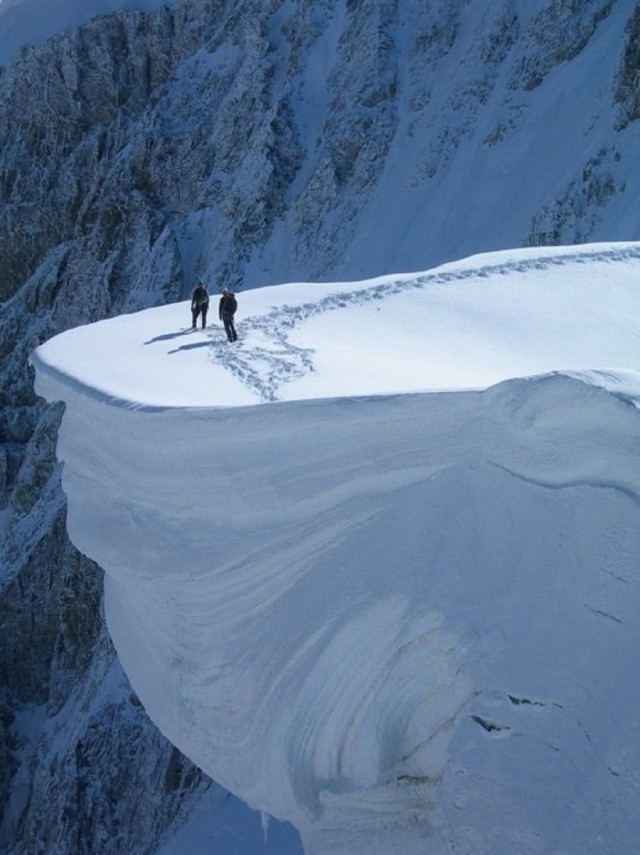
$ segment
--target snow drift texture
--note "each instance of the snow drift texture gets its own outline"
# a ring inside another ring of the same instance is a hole
[[[637,720],[640,584],[639,374],[640,250],[635,244],[492,254],[416,275],[333,285],[291,285],[242,294],[239,344],[228,345],[219,326],[191,332],[185,302],[80,328],[40,346],[34,357],[39,392],[67,404],[59,438],[72,541],[104,567],[108,624],[127,673],[152,718],[175,745],[250,805],[295,823],[308,852],[632,853],[637,842],[640,757]]]

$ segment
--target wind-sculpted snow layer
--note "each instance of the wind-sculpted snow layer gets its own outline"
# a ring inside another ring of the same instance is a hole
[[[41,347],[34,356],[40,393],[67,403],[59,441],[72,541],[106,569],[107,620],[125,669],[150,715],[175,745],[250,805],[295,823],[308,853],[588,853],[633,852],[639,835],[640,745],[637,732],[640,567],[639,337],[631,322],[640,315],[640,255],[637,245],[481,257],[420,275],[333,286],[293,286],[241,294],[240,343],[227,345],[218,326],[196,333],[158,329],[189,309],[185,304],[77,329]],[[402,394],[405,374],[425,387],[456,385],[459,390]],[[522,364],[572,370],[518,378]],[[504,381],[483,390],[483,380],[501,369]],[[342,374],[331,366],[333,348],[342,351]],[[367,394],[350,396],[359,381]]]

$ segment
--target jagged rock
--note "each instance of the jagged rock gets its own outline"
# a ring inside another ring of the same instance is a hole
[[[615,95],[617,100],[621,105],[624,111],[625,123],[640,118],[640,4],[636,4],[636,7],[629,21],[626,31],[626,43],[619,70]]]
[[[570,61],[583,50],[595,32],[598,26],[609,14],[613,5],[613,0],[552,0],[531,18],[524,33],[524,49],[517,65],[512,84],[514,88],[533,89],[541,84],[550,71],[562,63]]]
[[[7,503],[8,455],[6,449],[0,446],[0,511],[5,510]]]

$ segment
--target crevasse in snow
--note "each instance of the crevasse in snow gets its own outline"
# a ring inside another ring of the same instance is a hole
[[[107,620],[125,669],[151,717],[180,749],[249,804],[296,824],[308,852],[496,853],[633,851],[638,835],[637,802],[640,756],[636,719],[640,540],[639,397],[640,247],[635,243],[491,253],[418,274],[333,285],[295,284],[241,294],[238,344],[228,345],[218,324],[193,332],[185,302],[79,328],[42,345],[33,356],[40,394],[67,404],[59,439],[72,541],[105,569]]]

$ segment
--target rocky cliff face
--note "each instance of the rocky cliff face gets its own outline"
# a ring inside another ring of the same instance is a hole
[[[368,275],[420,267],[472,251],[516,244],[638,237],[635,172],[640,94],[638,39],[640,4],[626,0],[502,0],[488,8],[486,3],[333,0],[245,1],[193,0],[152,13],[118,12],[22,53],[0,72],[0,517],[0,633],[0,796],[5,806],[2,833],[9,852],[150,852],[189,794],[209,785],[150,725],[120,672],[100,617],[100,571],[69,546],[54,447],[60,408],[44,406],[34,395],[26,357],[34,346],[61,330],[112,315],[185,298],[198,274],[220,285],[258,285],[285,279]],[[536,146],[558,134],[545,153],[545,177],[528,173]],[[564,85],[583,93],[568,125],[562,123]]]

